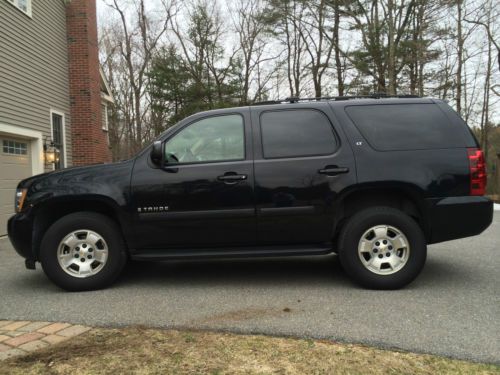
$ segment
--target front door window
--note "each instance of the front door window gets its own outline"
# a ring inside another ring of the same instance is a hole
[[[223,161],[236,161],[245,159],[244,136],[244,126],[242,117],[239,115],[226,115],[224,116],[215,116],[203,119],[195,122],[183,129],[171,139],[167,143],[165,149],[166,154],[165,158],[169,164],[210,162]]]

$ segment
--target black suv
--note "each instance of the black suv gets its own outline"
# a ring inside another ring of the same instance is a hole
[[[353,280],[367,288],[382,289],[400,288],[413,280],[424,267],[427,244],[480,234],[492,222],[493,202],[484,196],[486,181],[484,158],[476,140],[465,122],[444,101],[418,98],[339,98],[292,99],[247,107],[214,110],[193,115],[168,130],[133,159],[118,163],[66,169],[28,178],[19,184],[16,194],[16,214],[8,222],[9,237],[17,252],[26,259],[26,267],[32,269],[39,260],[47,276],[60,287],[72,291],[102,288],[112,283],[121,272],[127,260],[160,260],[185,258],[314,255],[337,253],[344,269]]]

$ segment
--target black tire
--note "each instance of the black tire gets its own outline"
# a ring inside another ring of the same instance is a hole
[[[39,257],[43,269],[48,278],[61,288],[70,291],[80,291],[101,289],[106,287],[113,283],[120,274],[127,261],[126,248],[118,226],[113,220],[101,214],[90,212],[78,212],[67,215],[61,218],[52,225],[47,231],[42,239]],[[106,261],[102,267],[96,274],[83,278],[76,277],[66,273],[60,265],[57,257],[59,244],[69,234],[74,231],[82,230],[83,229],[93,231],[101,236],[104,240],[107,246],[108,253]]]
[[[402,288],[411,282],[419,275],[426,261],[427,248],[424,234],[415,220],[399,210],[387,207],[373,207],[359,212],[348,219],[341,231],[339,239],[339,255],[342,266],[352,280],[365,288],[386,290]],[[359,243],[366,231],[378,225],[386,225],[399,229],[407,238],[410,250],[407,261],[401,269],[391,274],[378,274],[368,269],[363,263],[358,252]]]

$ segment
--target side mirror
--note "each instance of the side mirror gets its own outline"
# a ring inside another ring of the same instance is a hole
[[[163,143],[160,141],[155,141],[153,144],[150,155],[151,157],[152,162],[157,165],[161,165],[162,160],[163,156]]]

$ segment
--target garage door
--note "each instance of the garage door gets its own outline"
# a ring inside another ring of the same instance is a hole
[[[14,197],[17,184],[23,179],[32,175],[31,153],[29,141],[0,135],[0,235],[7,235],[7,221],[14,211]]]

